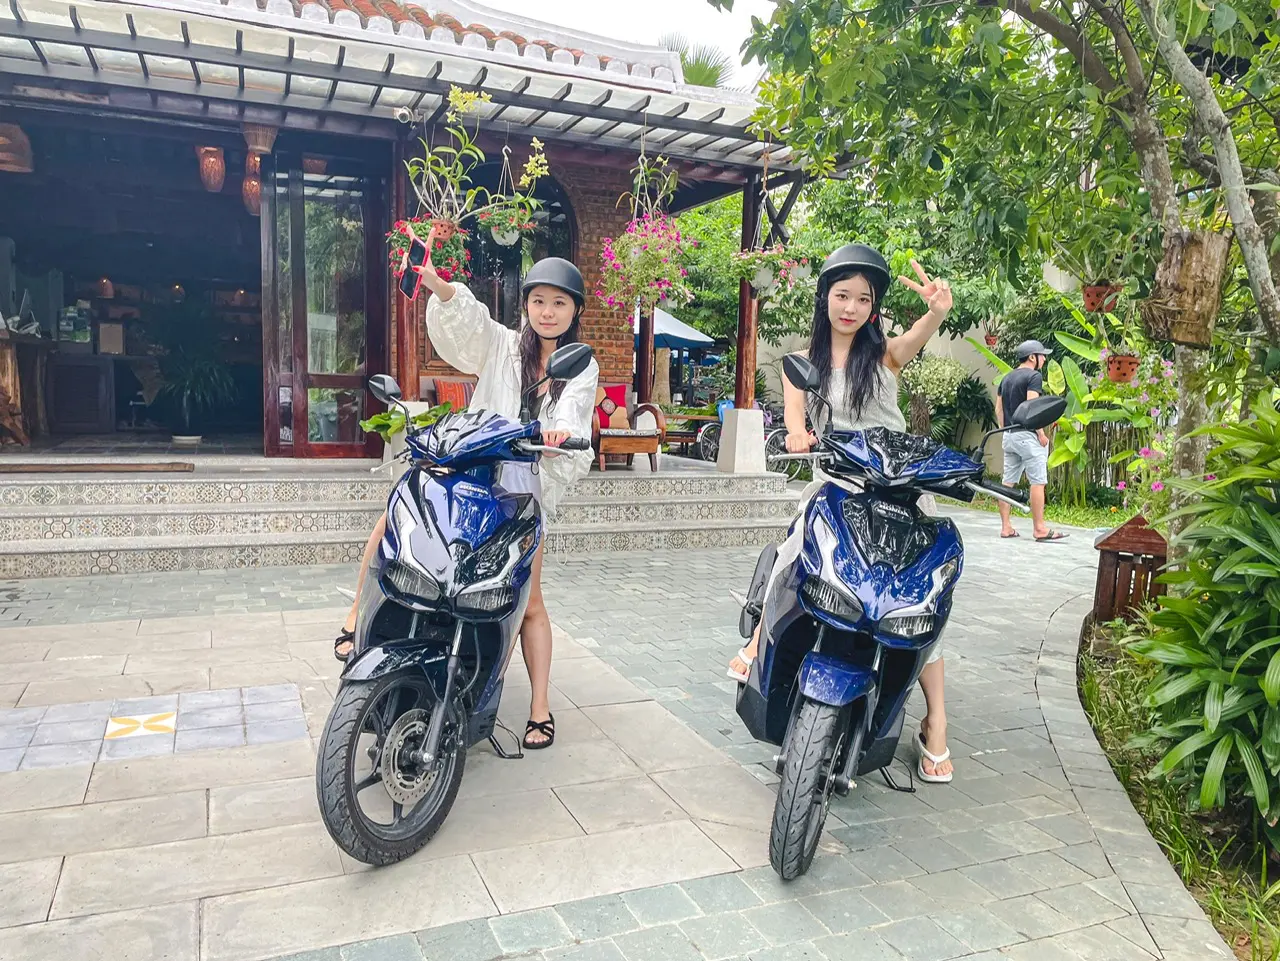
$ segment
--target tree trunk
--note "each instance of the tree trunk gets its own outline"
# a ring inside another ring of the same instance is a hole
[[[1280,294],[1270,268],[1267,246],[1251,206],[1242,167],[1230,122],[1218,100],[1211,84],[1190,59],[1178,38],[1176,27],[1166,7],[1157,13],[1150,0],[1136,1],[1159,52],[1174,78],[1187,94],[1194,112],[1212,141],[1224,195],[1248,275],[1250,286],[1272,344],[1280,347]]]
[[[1173,474],[1184,480],[1197,480],[1203,478],[1208,448],[1208,437],[1191,437],[1193,433],[1210,422],[1207,398],[1207,385],[1208,353],[1184,346],[1178,346],[1175,351],[1175,362],[1178,380],[1178,422],[1172,460]],[[1178,560],[1185,550],[1177,543],[1177,536],[1187,524],[1187,518],[1175,518],[1169,524],[1171,545],[1170,562]],[[1174,488],[1170,504],[1175,510],[1189,503],[1194,496]]]
[[[669,348],[658,348],[655,353],[655,369],[653,395],[653,402],[659,405],[671,405],[671,384],[670,380],[671,352]]]
[[[931,421],[931,413],[928,398],[921,394],[913,393],[910,397],[910,433],[920,436],[930,437],[932,428]]]
[[[1156,273],[1154,289],[1150,298],[1141,305],[1141,313],[1149,335],[1154,339],[1189,346],[1207,348],[1212,345],[1213,328],[1221,306],[1221,286],[1228,264],[1231,242],[1231,234],[1180,229],[1163,237],[1164,255]]]

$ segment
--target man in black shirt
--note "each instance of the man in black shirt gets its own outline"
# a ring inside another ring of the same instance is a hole
[[[1049,439],[1044,430],[1034,431],[1015,429],[1003,434],[1004,467],[1003,482],[1006,486],[1016,486],[1025,474],[1030,486],[1034,536],[1039,543],[1064,539],[1067,535],[1047,527],[1044,515]],[[1042,371],[1052,351],[1035,339],[1020,344],[1016,354],[1019,366],[1007,374],[1000,383],[996,405],[997,417],[1001,427],[1008,427],[1020,405],[1039,396],[1043,389]],[[1010,505],[1000,501],[999,508],[1002,520],[1001,538],[1019,537],[1018,531],[1012,526]]]

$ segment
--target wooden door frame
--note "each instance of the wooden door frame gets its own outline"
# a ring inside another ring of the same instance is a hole
[[[263,158],[261,224],[263,305],[264,395],[264,452],[269,456],[290,456],[302,458],[352,458],[381,456],[382,442],[378,434],[367,434],[363,444],[312,443],[307,439],[308,411],[307,387],[346,386],[325,383],[331,375],[307,375],[307,331],[304,190],[301,156],[277,155]],[[364,170],[362,214],[365,226],[365,378],[390,369],[389,343],[391,319],[387,293],[387,270],[384,238],[387,228],[386,171]],[[280,289],[276,272],[279,200],[289,203],[290,255],[290,289]],[[292,307],[290,355],[292,371],[282,371],[280,365],[280,302],[287,296]],[[280,389],[291,390],[293,444],[283,444],[280,438]],[[365,388],[365,418],[383,409]],[[278,170],[281,163],[288,169],[287,190],[278,191]]]

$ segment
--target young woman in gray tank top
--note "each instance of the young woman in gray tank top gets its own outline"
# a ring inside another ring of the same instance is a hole
[[[919,281],[900,276],[898,280],[921,297],[928,311],[899,336],[885,335],[880,307],[893,275],[881,253],[862,244],[849,244],[835,251],[825,263],[819,277],[811,338],[807,354],[822,376],[822,393],[833,406],[833,426],[841,431],[879,427],[906,432],[906,422],[898,405],[898,376],[945,321],[953,303],[949,282],[930,278],[918,262],[910,262]],[[919,774],[928,782],[950,782],[953,770],[947,749],[942,652],[940,644],[919,678],[928,710],[921,729]],[[807,396],[783,379],[788,451],[807,454],[818,438],[806,427]],[[799,555],[804,527],[797,524],[780,548],[774,570],[775,576]],[[754,638],[731,662],[728,675],[744,682],[758,649],[759,627]],[[801,511],[824,480],[817,477],[802,497]],[[815,412],[815,428],[825,427],[826,411]]]

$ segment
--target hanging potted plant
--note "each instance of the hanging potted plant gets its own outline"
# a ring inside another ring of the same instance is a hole
[[[1122,345],[1112,349],[1104,349],[1100,351],[1100,358],[1105,364],[1108,379],[1114,383],[1132,383],[1140,364],[1140,357],[1136,350]]]
[[[481,226],[488,228],[494,241],[501,246],[508,247],[515,246],[526,235],[533,233],[536,229],[536,224],[532,218],[532,210],[522,201],[481,212],[476,219]]]
[[[998,344],[1001,319],[994,315],[990,315],[984,325],[984,342],[990,348],[995,348]]]
[[[634,173],[633,190],[622,198],[632,206],[632,218],[619,238],[605,238],[602,243],[603,272],[595,293],[610,305],[630,310],[639,301],[647,310],[661,304],[688,303],[694,295],[687,282],[688,272],[686,265],[689,250],[698,243],[683,235],[674,219],[667,216],[663,209],[675,192],[677,176],[663,156],[651,161],[642,153]]]
[[[812,268],[808,257],[788,251],[782,244],[766,249],[733,252],[731,263],[735,269],[734,277],[748,281],[764,307],[782,297],[812,276]]]
[[[466,230],[450,230],[448,238],[442,238],[438,231],[433,243],[432,260],[437,272],[444,281],[449,282],[456,278],[470,279],[471,275],[469,268],[470,254],[465,248],[465,241],[469,235]],[[406,228],[425,243],[429,240],[435,219],[425,216],[419,216],[396,222],[386,236],[389,244],[389,260],[392,271],[398,272],[411,242],[405,232]]]
[[[525,223],[542,204],[532,194],[536,181],[549,172],[541,141],[534,137],[517,189],[510,171],[508,148],[504,148],[504,164],[497,194],[472,184],[471,173],[486,160],[486,155],[476,144],[473,134],[467,130],[463,118],[476,112],[479,105],[490,102],[490,95],[452,87],[449,92],[445,131],[449,142],[433,146],[424,138],[420,140],[424,154],[405,162],[409,177],[419,201],[419,218],[426,221],[429,229],[434,227],[438,239],[448,242],[456,236],[466,219],[479,219],[483,214],[516,209],[526,214]]]
[[[1119,295],[1125,289],[1123,284],[1104,280],[1083,287],[1084,308],[1086,312],[1099,313],[1109,313],[1115,310]]]

